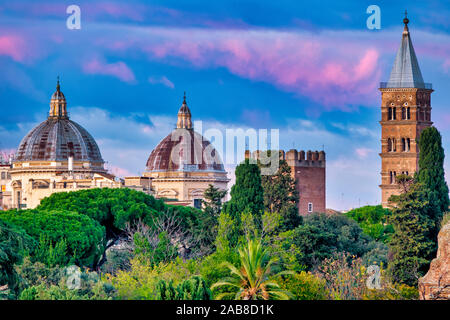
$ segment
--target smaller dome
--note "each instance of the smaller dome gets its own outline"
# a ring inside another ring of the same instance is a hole
[[[172,133],[165,137],[152,152],[149,157],[147,163],[147,172],[174,171],[225,171],[219,155],[211,143],[198,133],[191,129],[175,129]]]

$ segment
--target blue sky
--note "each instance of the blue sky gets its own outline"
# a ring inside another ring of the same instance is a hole
[[[163,1],[0,1],[0,150],[14,150],[24,135],[33,127],[45,119],[57,74],[61,77],[62,90],[66,96],[71,117],[87,129],[96,139],[109,168],[118,175],[138,174],[144,171],[147,158],[153,148],[175,125],[177,112],[185,90],[194,120],[203,120],[203,128],[276,128],[280,130],[280,145],[285,148],[321,150],[323,144],[327,153],[327,207],[344,210],[359,205],[380,203],[380,161],[380,94],[377,89],[379,81],[386,81],[401,39],[403,12],[408,9],[411,35],[425,82],[433,82],[432,119],[443,136],[444,148],[450,148],[450,114],[447,110],[450,87],[450,5],[444,1],[211,1]],[[66,7],[76,3],[81,9],[81,30],[67,30],[66,25]],[[381,9],[381,30],[368,30],[366,26],[366,7],[376,3]]]

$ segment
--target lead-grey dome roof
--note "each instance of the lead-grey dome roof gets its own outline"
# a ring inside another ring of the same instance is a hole
[[[94,139],[85,129],[75,122],[65,118],[49,118],[30,131],[22,140],[15,154],[15,161],[62,161],[67,160],[69,156],[73,156],[74,161],[104,162],[97,144]]]

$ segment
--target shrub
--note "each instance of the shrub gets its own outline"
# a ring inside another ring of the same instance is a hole
[[[211,290],[207,286],[205,280],[198,276],[194,276],[189,279],[182,282],[177,286],[175,287],[172,280],[169,281],[161,280],[157,283],[157,300],[211,300],[212,298]]]
[[[376,206],[365,206],[348,211],[345,215],[350,218],[356,221],[360,226],[365,234],[369,235],[369,236],[378,241],[383,241],[384,243],[388,243],[394,231],[393,226],[387,223],[387,217],[391,215],[391,211],[388,209],[382,207],[380,204]]]
[[[285,279],[280,279],[280,283],[281,287],[290,292],[294,295],[294,300],[322,300],[327,299],[328,296],[325,284],[325,280],[318,277],[308,272],[303,271],[293,275],[289,275],[282,277]]]
[[[2,220],[24,229],[34,240],[39,242],[39,247],[32,254],[33,259],[43,259],[45,263],[75,263],[80,265],[92,267],[96,264],[104,250],[105,230],[99,223],[86,216],[72,212],[62,211],[54,211],[50,212],[37,210],[10,210],[0,214],[0,220]],[[67,254],[62,255],[65,250]],[[64,249],[67,244],[67,250]]]
[[[34,247],[35,243],[32,238],[27,235],[22,229],[0,220],[0,287],[7,285],[8,287],[8,296],[17,290],[19,282],[19,278],[14,267],[15,264],[20,263],[26,251],[30,250]],[[2,295],[6,295],[4,292]]]

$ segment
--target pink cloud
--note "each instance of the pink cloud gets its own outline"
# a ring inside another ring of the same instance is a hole
[[[111,63],[109,64],[104,62],[97,59],[92,60],[87,62],[83,64],[83,72],[90,74],[96,74],[113,76],[118,78],[122,81],[131,83],[135,81],[135,77],[132,71],[125,63],[120,61],[115,63]]]
[[[25,41],[21,37],[13,35],[4,35],[0,37],[0,55],[5,55],[11,57],[15,61],[22,62],[25,58]]]
[[[380,79],[379,50],[361,43],[354,43],[350,41],[344,45],[337,40],[331,40],[325,37],[314,37],[310,35],[272,31],[254,31],[242,30],[234,32],[228,31],[224,32],[216,30],[212,32],[199,29],[187,30],[159,29],[155,35],[150,28],[149,35],[157,37],[157,40],[149,41],[145,44],[135,39],[132,47],[140,47],[153,59],[170,61],[171,58],[181,58],[187,60],[198,68],[225,67],[232,73],[241,77],[256,81],[268,82],[284,90],[308,97],[330,109],[337,107],[343,109],[359,104],[364,100],[376,98],[376,89]],[[122,42],[117,48],[109,47],[113,50],[125,50],[126,46]]]

